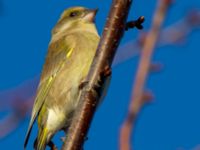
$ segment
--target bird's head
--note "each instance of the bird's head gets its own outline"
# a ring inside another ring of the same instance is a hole
[[[73,8],[66,9],[62,14],[59,20],[60,21],[64,20],[69,22],[74,21],[79,21],[94,22],[95,17],[97,12],[97,9],[89,9],[82,7],[71,7]]]
[[[97,12],[97,9],[89,9],[82,7],[73,7],[65,10],[62,14],[56,26],[53,31],[55,33],[59,31],[62,31],[67,29],[72,30],[76,28],[76,27],[80,28],[83,24],[83,26],[86,24],[94,24],[95,17]]]

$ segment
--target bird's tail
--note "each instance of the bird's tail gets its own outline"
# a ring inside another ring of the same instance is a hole
[[[48,129],[46,127],[42,129],[39,129],[39,133],[34,145],[35,149],[36,150],[45,150],[45,149],[47,142]]]

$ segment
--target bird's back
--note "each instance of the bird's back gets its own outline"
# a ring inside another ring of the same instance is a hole
[[[78,101],[77,101],[79,93],[79,86],[86,76],[88,72],[94,56],[99,41],[99,37],[95,34],[91,33],[80,32],[76,32],[65,36],[61,39],[63,43],[71,42],[72,47],[66,54],[66,60],[63,65],[62,68],[56,76],[56,77],[47,96],[41,112],[38,117],[38,125],[42,127],[42,126],[46,126],[50,130],[55,130],[51,132],[56,132],[56,130],[59,130],[65,126],[67,122],[71,119],[70,116],[76,107]],[[49,51],[56,49],[56,45],[52,42],[49,46]],[[59,52],[57,55],[59,58]],[[54,123],[58,121],[58,124]]]

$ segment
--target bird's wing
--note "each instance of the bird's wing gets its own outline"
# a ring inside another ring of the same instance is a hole
[[[33,124],[38,114],[41,109],[42,105],[44,104],[45,100],[50,88],[56,77],[56,76],[60,70],[64,65],[67,60],[70,56],[74,49],[74,45],[73,42],[67,42],[65,37],[64,36],[61,40],[50,44],[49,46],[48,53],[46,59],[46,61],[43,67],[43,70],[41,76],[40,83],[38,88],[37,93],[33,107],[31,119],[29,125],[26,136],[24,144],[24,148],[26,147],[31,131]]]

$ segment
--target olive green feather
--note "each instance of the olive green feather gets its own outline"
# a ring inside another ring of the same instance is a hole
[[[71,53],[73,49],[71,44],[71,48],[66,45],[67,44],[65,41],[64,46],[65,44],[65,49],[63,52],[62,47],[57,46],[56,43],[51,45],[49,48],[49,52],[46,58],[46,62],[43,68],[43,73],[42,71],[41,79],[39,87],[37,91],[37,96],[36,96],[32,112],[31,118],[27,132],[26,136],[25,141],[24,147],[26,147],[30,134],[33,124],[41,108],[44,103],[45,99],[52,84],[56,76],[56,75],[63,66],[67,58],[68,55],[69,57],[69,53]],[[53,60],[55,61],[52,61]]]
[[[50,141],[53,136],[57,131],[67,128],[68,124],[71,119],[71,115],[76,108],[78,101],[78,96],[80,92],[79,86],[84,80],[88,72],[94,56],[99,41],[99,37],[93,20],[96,13],[94,10],[90,10],[82,7],[73,7],[65,10],[58,22],[52,31],[52,38],[49,45],[45,63],[41,75],[40,81],[37,92],[27,133],[25,139],[24,148],[26,148],[34,122],[38,117],[38,129],[39,129],[35,147],[38,150],[44,150],[46,146]]]

